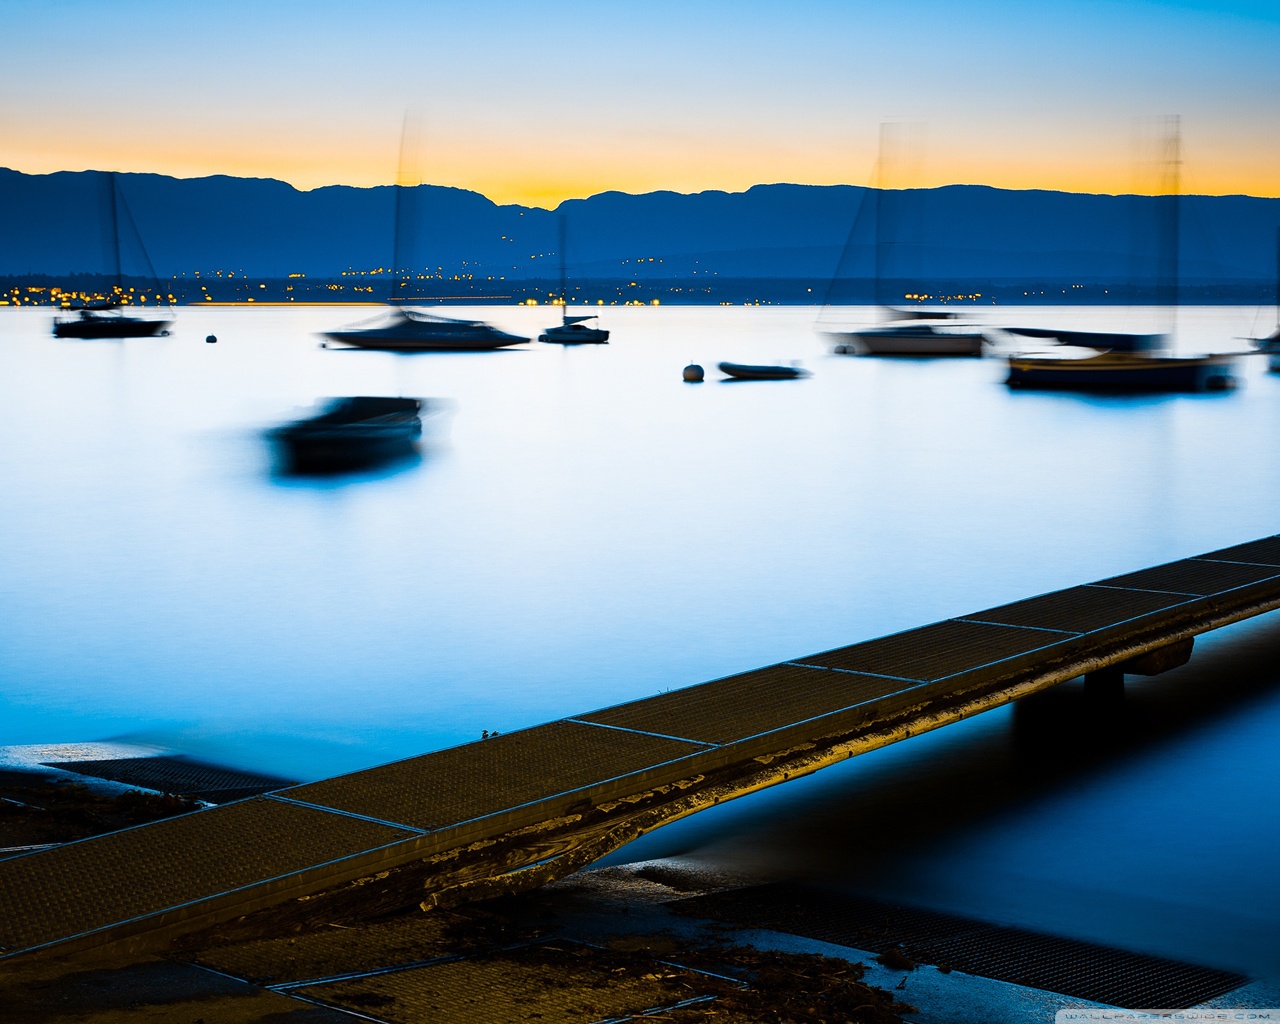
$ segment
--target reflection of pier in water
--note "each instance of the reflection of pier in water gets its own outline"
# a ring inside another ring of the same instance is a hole
[[[1280,607],[1280,535],[1134,573],[1080,586],[552,723],[0,862],[0,957],[49,948],[68,949],[123,940],[136,949],[160,947],[179,934],[304,898],[311,909],[360,905],[370,912],[418,903],[427,908],[534,886],[573,871],[666,822],[1080,677],[1102,701],[1122,687],[1124,673],[1154,674],[1185,662],[1197,634]]]

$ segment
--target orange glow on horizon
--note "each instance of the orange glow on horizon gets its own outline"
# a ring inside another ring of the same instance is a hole
[[[613,191],[636,194],[663,190],[686,194],[712,190],[740,192],[758,184],[778,182],[820,185],[873,183],[875,145],[767,151],[758,146],[709,143],[700,149],[673,148],[670,154],[631,139],[616,145],[523,146],[517,139],[509,145],[455,142],[434,151],[430,160],[409,179],[472,190],[498,203],[553,208],[562,201]],[[11,145],[6,162],[12,169],[36,174],[67,170],[105,169],[188,178],[220,174],[283,180],[303,191],[336,184],[366,188],[396,181],[396,143],[372,133],[323,150],[315,138],[275,138],[275,146],[211,147],[207,139],[172,140],[164,147],[143,145],[135,138],[78,139],[74,150],[68,143]],[[1105,194],[1154,193],[1160,187],[1135,175],[1129,147],[1097,143],[1087,148],[1059,139],[1017,148],[969,143],[932,158],[909,178],[884,182],[888,188],[931,187],[960,183],[1019,190],[1032,189]],[[1196,160],[1197,150],[1188,147],[1181,187],[1183,194],[1280,196],[1280,169],[1261,143],[1251,151],[1226,156],[1205,145],[1213,160]]]

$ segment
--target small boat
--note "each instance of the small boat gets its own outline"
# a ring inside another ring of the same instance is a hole
[[[324,334],[328,339],[359,348],[408,352],[435,351],[471,351],[492,350],[527,342],[528,338],[509,334],[481,321],[448,318],[405,307],[393,307],[379,317],[367,322]]]
[[[798,366],[770,365],[751,365],[721,362],[717,365],[720,371],[735,380],[785,380],[805,378],[811,376],[810,372]]]
[[[407,177],[404,165],[409,122],[407,117],[401,143],[401,162],[394,191],[392,266],[395,279],[389,292],[385,312],[371,320],[321,334],[327,339],[357,348],[400,352],[489,351],[527,342],[528,338],[509,334],[481,321],[450,318],[412,308],[409,291],[413,277],[413,241],[416,231],[416,187],[401,184]]]
[[[155,274],[120,190],[115,172],[108,172],[103,182],[103,205],[107,220],[107,247],[113,258],[113,298],[66,308],[68,315],[55,317],[52,334],[58,338],[91,339],[111,339],[168,336],[173,319],[156,319],[127,315],[120,311],[121,301],[118,297],[124,295],[119,224],[119,219],[122,209],[142,251],[142,256],[154,280]],[[157,280],[153,287],[157,294],[160,290]]]
[[[586,325],[590,321],[597,320],[597,316],[572,316],[564,315],[562,324],[546,329],[538,338],[539,342],[562,344],[598,344],[607,343],[610,335],[608,330]]]
[[[986,335],[980,325],[962,322],[957,311],[910,307],[902,308],[891,289],[894,281],[889,272],[893,254],[918,250],[918,244],[905,249],[901,240],[902,229],[919,215],[912,190],[888,187],[888,176],[890,126],[882,124],[880,156],[877,162],[876,183],[866,191],[847,237],[844,252],[829,285],[823,309],[832,307],[845,256],[862,248],[855,243],[868,223],[873,233],[872,297],[881,323],[863,328],[822,332],[833,345],[834,354],[888,357],[982,357]],[[916,278],[921,268],[900,266],[896,277]]]
[[[1273,372],[1280,372],[1280,227],[1277,232],[1276,275],[1276,295],[1277,325],[1274,331],[1266,337],[1251,339],[1256,350],[1268,355],[1268,371]]]
[[[985,336],[976,326],[957,323],[949,318],[928,319],[913,317],[905,320],[891,322],[881,326],[844,332],[828,332],[827,337],[835,342],[833,350],[836,354],[929,357],[982,356]]]
[[[1234,362],[1240,353],[1184,355],[1172,351],[1171,335],[1087,332],[1069,330],[1020,328],[1011,333],[1054,340],[1068,347],[1060,351],[1010,356],[1008,387],[1057,390],[1165,393],[1176,392],[1223,391],[1235,388]],[[1164,241],[1167,274],[1162,286],[1168,290],[1168,304],[1175,316],[1178,307],[1180,199],[1180,123],[1176,118],[1164,143],[1169,177],[1168,198],[1160,234]]]
[[[323,406],[317,415],[291,423],[268,432],[269,438],[276,443],[289,470],[296,473],[327,473],[366,468],[413,454],[422,433],[421,413],[424,404],[418,399],[359,396],[332,399]]]
[[[600,344],[607,343],[610,335],[608,330],[598,327],[598,318],[594,315],[568,316],[567,289],[567,216],[562,213],[559,219],[560,249],[560,302],[562,310],[562,324],[547,329],[538,338],[539,342],[562,344]],[[597,321],[597,326],[588,326],[589,321]]]
[[[1280,373],[1280,325],[1272,334],[1264,338],[1253,339],[1253,343],[1257,351],[1268,354],[1268,371]]]
[[[1077,350],[1018,355],[1009,357],[1009,375],[1006,382],[1010,388],[1023,389],[1127,392],[1191,392],[1229,390],[1237,384],[1233,369],[1235,355],[1226,353],[1194,356],[1116,351],[1091,351],[1083,355]]]
[[[142,318],[122,314],[115,303],[101,303],[72,309],[73,316],[63,316],[55,318],[53,332],[55,337],[81,339],[107,339],[167,336],[173,321]]]
[[[1051,341],[1066,346],[1081,347],[1114,352],[1151,352],[1157,350],[1168,342],[1167,334],[1159,333],[1141,333],[1081,331],[1055,328],[1014,328],[1001,328],[1003,333],[1034,339]]]

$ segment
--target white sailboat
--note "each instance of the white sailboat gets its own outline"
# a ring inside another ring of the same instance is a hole
[[[542,342],[566,345],[581,344],[600,344],[607,343],[610,335],[609,331],[598,327],[598,316],[592,315],[570,316],[568,312],[567,293],[567,215],[561,212],[559,220],[560,249],[560,300],[562,312],[562,324],[546,329],[537,339]],[[588,326],[595,320],[597,326]]]
[[[1168,334],[1132,334],[1013,328],[1009,333],[1054,340],[1067,347],[1063,350],[1010,356],[1007,384],[1012,389],[1142,392],[1228,391],[1235,386],[1235,353],[1183,355],[1172,350],[1172,331]],[[1181,159],[1179,118],[1173,117],[1163,141],[1167,180],[1164,192],[1159,256],[1167,263],[1163,274],[1168,308],[1175,318],[1179,300],[1180,188]]]
[[[828,330],[824,332],[836,354],[911,357],[970,357],[982,355],[985,336],[979,325],[964,323],[956,313],[921,309],[903,309],[895,307],[884,294],[887,250],[900,243],[895,234],[900,226],[890,214],[895,202],[900,208],[907,198],[905,190],[887,190],[886,168],[890,125],[882,125],[875,186],[865,195],[840,261],[852,251],[860,222],[867,215],[874,219],[874,242],[873,298],[879,311],[880,324],[849,330]],[[829,305],[832,288],[828,288]]]
[[[325,333],[323,337],[344,345],[367,349],[401,352],[452,351],[478,351],[493,350],[527,342],[528,338],[507,333],[483,321],[451,318],[411,306],[408,292],[413,255],[411,241],[416,228],[415,187],[404,185],[405,139],[408,133],[408,119],[402,139],[400,178],[396,183],[392,266],[396,281],[387,300],[388,308],[383,314],[370,320]]]
[[[108,249],[112,257],[113,292],[107,299],[68,308],[68,314],[55,317],[53,335],[59,338],[92,339],[111,339],[164,336],[168,334],[174,320],[125,315],[121,310],[124,297],[119,221],[122,209],[134,234],[158,295],[159,289],[158,281],[119,188],[116,172],[108,172],[103,183],[104,192],[103,207],[107,223]]]
[[[1252,339],[1254,346],[1260,351],[1268,355],[1268,371],[1280,373],[1280,229],[1277,229],[1276,276],[1276,303],[1277,325],[1271,334],[1263,338]]]

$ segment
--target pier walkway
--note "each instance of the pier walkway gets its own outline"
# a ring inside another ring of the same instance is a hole
[[[251,913],[301,913],[299,909],[450,904],[536,885],[568,873],[666,822],[1084,675],[1089,685],[1114,686],[1126,672],[1152,674],[1186,661],[1194,635],[1280,607],[1280,535],[1017,602],[512,733],[0,861],[0,958],[113,943],[138,950],[162,948],[176,937]]]

